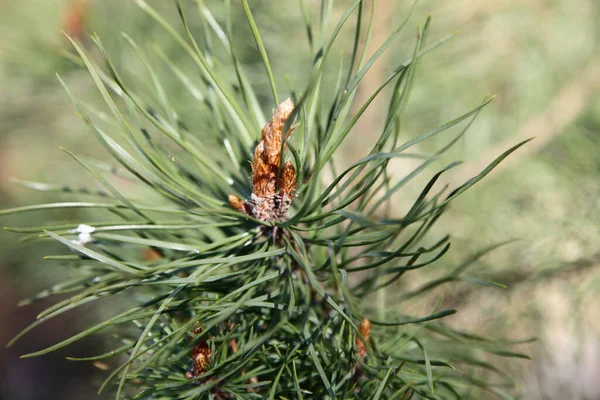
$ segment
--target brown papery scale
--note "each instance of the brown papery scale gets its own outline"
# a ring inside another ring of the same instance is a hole
[[[238,211],[244,213],[262,221],[280,220],[284,219],[293,199],[296,188],[296,170],[290,161],[285,162],[280,170],[282,141],[283,136],[290,138],[293,128],[283,133],[287,121],[294,109],[294,103],[288,98],[275,109],[272,119],[263,128],[261,134],[261,140],[255,148],[252,164],[252,193],[249,199],[244,201],[234,195],[229,195],[228,200],[230,205]]]

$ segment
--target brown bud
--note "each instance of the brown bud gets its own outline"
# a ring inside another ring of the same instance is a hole
[[[192,359],[192,369],[185,374],[186,378],[191,379],[195,377],[199,376],[207,372],[209,366],[211,355],[211,351],[206,340],[202,339],[196,344],[192,350],[191,361]],[[203,330],[202,326],[198,326],[193,329],[193,334],[199,335]]]
[[[211,354],[210,348],[206,345],[206,341],[204,346],[197,346],[194,350],[193,355],[192,353],[193,372],[195,376],[201,375],[207,372],[208,370]]]
[[[231,206],[238,211],[247,214],[246,206],[245,202],[236,196],[234,195],[229,195],[228,197],[228,201]]]
[[[361,322],[359,329],[360,334],[364,337],[365,341],[368,342],[370,338],[371,324],[369,320],[365,318]],[[360,357],[364,357],[367,353],[365,343],[357,334],[355,342]]]
[[[296,173],[295,169],[293,165],[289,160],[284,165],[281,174],[279,184],[280,194],[287,197],[292,198],[295,191],[296,185]]]
[[[272,165],[279,165],[283,130],[287,120],[293,111],[294,107],[293,103],[289,97],[277,107],[274,112],[272,118],[263,128],[261,134],[261,138],[265,145],[266,162]],[[290,128],[285,134],[286,138],[290,136],[292,130]]]
[[[290,205],[296,188],[296,176],[294,166],[289,162],[285,163],[281,171],[279,170],[281,158],[283,132],[287,121],[294,110],[294,105],[289,97],[275,109],[271,120],[263,128],[261,134],[261,140],[255,148],[252,164],[252,196],[245,202],[232,195],[228,196],[230,205],[237,210],[245,213],[263,221],[278,220],[285,216],[286,212]],[[286,139],[291,134],[292,128],[285,132]]]
[[[239,349],[238,348],[237,342],[235,338],[232,338],[229,343],[232,351],[233,353],[237,353]]]
[[[142,257],[144,261],[154,261],[158,260],[162,258],[161,254],[155,249],[153,248],[145,248],[142,253]]]
[[[252,193],[259,198],[264,198],[269,197],[275,194],[275,185],[274,180],[276,180],[278,165],[269,164],[267,154],[266,156],[265,142],[260,142],[255,149],[254,158],[252,165],[252,185],[253,183]]]

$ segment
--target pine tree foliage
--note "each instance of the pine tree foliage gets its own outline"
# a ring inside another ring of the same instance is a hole
[[[427,246],[422,242],[451,201],[479,181],[523,142],[503,153],[483,171],[455,189],[433,189],[440,176],[459,163],[451,163],[433,175],[403,218],[386,217],[383,209],[391,197],[445,153],[462,137],[490,98],[455,119],[401,143],[400,130],[415,81],[419,60],[451,37],[429,40],[430,18],[418,30],[412,54],[396,67],[364,104],[356,104],[357,90],[365,74],[407,25],[415,3],[404,21],[369,58],[360,43],[368,39],[373,28],[365,1],[354,0],[335,24],[331,22],[332,1],[323,1],[319,20],[314,22],[302,0],[310,48],[314,50],[311,75],[302,89],[281,97],[261,35],[247,0],[241,1],[272,92],[273,118],[265,115],[236,52],[234,31],[230,18],[221,25],[202,1],[194,2],[194,14],[180,1],[174,3],[182,23],[175,28],[143,0],[135,1],[196,64],[196,71],[184,71],[162,54],[174,77],[197,99],[203,125],[186,126],[173,109],[153,65],[132,37],[124,36],[147,70],[135,84],[122,78],[98,36],[92,38],[99,57],[92,57],[77,40],[71,40],[78,57],[71,57],[87,69],[107,108],[101,111],[78,99],[59,76],[61,83],[87,128],[114,158],[116,166],[109,167],[94,159],[67,152],[104,187],[97,200],[42,204],[1,211],[5,214],[64,208],[98,209],[103,222],[75,221],[69,224],[7,229],[37,240],[53,239],[73,251],[67,255],[52,256],[77,272],[72,279],[57,284],[24,303],[60,294],[70,294],[46,310],[12,342],[48,320],[80,306],[120,294],[128,299],[113,316],[55,345],[24,357],[41,356],[100,332],[114,345],[113,351],[73,361],[119,360],[99,390],[115,387],[116,398],[151,399],[416,399],[468,398],[473,393],[491,393],[501,398],[512,398],[517,383],[493,361],[498,357],[527,357],[512,349],[517,342],[486,338],[449,327],[443,320],[457,311],[432,305],[430,315],[404,315],[405,304],[436,291],[439,285],[472,278],[466,274],[469,267],[497,244],[467,259],[448,273],[401,295],[399,304],[386,304],[385,320],[378,320],[376,311],[366,300],[372,293],[385,290],[411,272],[433,265],[450,249],[449,236]],[[386,88],[390,94],[383,130],[366,156],[339,172],[332,157],[374,99]],[[334,93],[323,93],[324,66],[336,62],[331,50],[343,27],[354,25],[355,41],[348,67],[340,70]],[[410,152],[413,146],[434,136],[451,133],[446,146],[431,156]],[[395,158],[418,159],[419,166],[397,182],[388,175],[388,164]],[[114,179],[124,177],[140,186],[145,198],[132,198],[119,191]],[[188,27],[189,18],[199,18],[204,28],[202,41]],[[212,56],[215,41],[227,52],[228,67]],[[76,191],[62,186],[29,184],[33,189]],[[335,177],[331,183],[322,178],[326,171]]]

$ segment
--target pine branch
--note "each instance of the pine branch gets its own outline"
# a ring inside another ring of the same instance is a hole
[[[67,292],[69,297],[44,311],[41,317],[10,343],[52,318],[105,297],[122,294],[129,298],[113,316],[59,343],[23,357],[41,356],[101,332],[114,347],[109,353],[69,359],[85,362],[115,357],[123,363],[109,374],[99,390],[116,385],[116,398],[154,399],[353,398],[462,398],[474,387],[507,399],[517,386],[510,376],[488,361],[487,355],[522,358],[527,357],[511,350],[509,343],[450,329],[439,321],[457,312],[436,307],[420,316],[401,314],[395,304],[385,310],[386,320],[376,319],[368,295],[386,290],[405,275],[434,264],[450,249],[447,235],[428,247],[424,240],[452,200],[468,190],[524,143],[510,148],[448,194],[433,189],[435,183],[455,162],[434,174],[403,218],[390,219],[383,209],[392,195],[431,165],[461,138],[490,98],[455,119],[400,144],[399,130],[416,81],[418,63],[451,36],[429,42],[430,18],[418,29],[412,53],[356,109],[357,91],[366,74],[404,32],[416,2],[403,21],[369,58],[357,49],[372,35],[373,23],[366,23],[366,2],[354,0],[334,25],[331,21],[333,2],[324,1],[318,22],[302,2],[305,27],[314,57],[310,77],[301,90],[283,94],[277,90],[276,77],[284,73],[272,68],[259,22],[247,1],[241,3],[261,59],[274,103],[266,105],[276,111],[266,123],[254,88],[237,53],[231,3],[227,2],[225,27],[200,0],[194,16],[180,0],[174,4],[181,22],[178,28],[143,0],[136,1],[141,11],[151,18],[194,64],[194,70],[184,70],[161,49],[156,50],[168,71],[199,103],[200,124],[190,126],[179,119],[158,67],[133,37],[123,36],[145,70],[133,78],[118,69],[98,36],[92,38],[100,60],[73,38],[69,38],[79,57],[71,57],[88,71],[109,114],[85,104],[59,79],[84,124],[120,166],[115,168],[69,152],[105,189],[88,194],[106,197],[103,202],[74,201],[35,205],[0,211],[0,215],[65,208],[95,209],[104,222],[75,221],[6,230],[27,234],[26,241],[54,240],[72,253],[47,257],[69,265],[77,277],[31,297],[24,304]],[[375,142],[365,156],[340,173],[331,159],[376,99],[388,109]],[[357,20],[348,71],[338,71],[334,94],[325,87],[326,68],[343,31],[353,18]],[[419,143],[461,124],[465,127],[433,156],[406,152]],[[469,259],[443,279],[401,295],[399,301],[412,301],[455,279],[489,248]],[[392,181],[387,171],[390,159],[405,157],[420,159],[423,163],[400,181]],[[120,192],[111,180],[124,171],[152,196],[133,198]],[[61,186],[22,182],[31,189],[74,193]],[[199,21],[204,37],[197,41],[190,21]],[[364,279],[355,285],[349,274],[364,270]],[[326,186],[322,174],[333,172],[334,181]],[[213,38],[223,46],[225,58],[220,58]],[[391,89],[391,99],[382,98],[385,89]],[[279,105],[276,99],[290,97]]]

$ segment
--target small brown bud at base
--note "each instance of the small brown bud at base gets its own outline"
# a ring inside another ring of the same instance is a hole
[[[163,257],[161,255],[156,249],[152,248],[145,248],[142,253],[142,257],[144,261],[154,261],[159,260]]]
[[[206,340],[202,339],[196,344],[192,350],[191,360],[192,362],[192,366],[191,370],[187,371],[185,375],[186,379],[191,379],[201,375],[207,372],[209,367],[211,356],[211,351]],[[204,329],[200,326],[196,326],[193,331],[194,334],[199,335]]]
[[[246,206],[243,200],[234,195],[229,195],[228,197],[228,201],[231,206],[238,211],[242,213],[247,213],[246,208]]]
[[[280,194],[288,196],[290,198],[292,198],[295,191],[296,185],[296,173],[295,169],[293,165],[289,160],[284,165],[281,173],[279,185],[280,190]]]
[[[359,329],[360,334],[364,337],[365,341],[368,342],[370,338],[371,324],[369,320],[365,318],[361,322]],[[363,357],[367,355],[365,342],[357,335],[355,343],[360,357]]]

